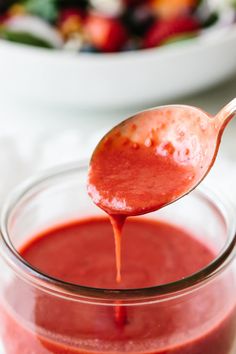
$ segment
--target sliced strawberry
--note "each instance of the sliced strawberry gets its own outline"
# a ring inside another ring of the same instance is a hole
[[[200,29],[200,25],[198,21],[194,18],[190,17],[180,17],[178,18],[172,18],[174,19],[156,21],[149,30],[146,34],[143,45],[144,48],[150,48],[158,46],[173,37],[180,34],[191,33],[198,31]]]
[[[125,44],[127,40],[127,34],[125,29],[122,23],[117,19],[106,17],[100,15],[94,14],[90,14],[87,19],[85,26],[85,34],[89,42],[99,50],[105,52],[114,52],[120,50]]]

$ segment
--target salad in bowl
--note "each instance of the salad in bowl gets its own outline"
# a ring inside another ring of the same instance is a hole
[[[139,50],[163,46],[178,41],[188,40],[201,35],[217,27],[229,26],[236,21],[236,0],[119,0],[8,0],[0,0],[0,39],[39,47],[52,48],[82,53],[106,53]]]
[[[232,76],[236,71],[236,0],[20,0],[0,0],[0,74],[1,80],[0,91],[1,97],[7,96],[28,106],[30,101],[35,109],[37,103],[52,107],[75,107],[83,110],[102,111],[124,109],[130,112],[132,108],[139,109],[189,94],[211,87]]]

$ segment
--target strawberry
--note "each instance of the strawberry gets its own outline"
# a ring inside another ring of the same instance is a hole
[[[85,26],[85,35],[90,43],[99,50],[105,52],[115,52],[120,50],[125,44],[127,40],[127,34],[125,28],[121,22],[117,19],[103,16],[95,14],[90,14],[87,19]]]
[[[143,46],[145,48],[150,48],[158,46],[162,44],[171,38],[181,34],[192,33],[198,31],[200,28],[200,23],[194,18],[189,16],[187,17],[180,17],[167,20],[163,20],[157,21],[153,24],[146,34],[144,39]]]
[[[197,6],[199,0],[149,0],[149,4],[152,10],[159,18],[164,19],[168,19],[176,17],[190,13],[190,12],[193,8]]]

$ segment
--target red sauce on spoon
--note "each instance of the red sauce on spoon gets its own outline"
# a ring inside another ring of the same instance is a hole
[[[158,209],[176,200],[191,191],[207,174],[214,162],[219,146],[222,133],[227,123],[233,116],[236,110],[236,98],[218,113],[217,117],[213,117],[199,109],[188,106],[165,106],[142,112],[126,120],[111,130],[98,144],[93,154],[90,164],[88,180],[88,192],[95,203],[109,214],[113,226],[116,246],[117,281],[120,282],[121,264],[120,258],[121,240],[121,233],[126,217],[147,213]]]

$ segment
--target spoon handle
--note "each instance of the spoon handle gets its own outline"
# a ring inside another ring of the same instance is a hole
[[[229,102],[226,106],[223,107],[215,117],[216,120],[219,126],[220,131],[221,130],[225,130],[224,129],[229,122],[236,114],[236,98],[233,99],[233,100]]]

